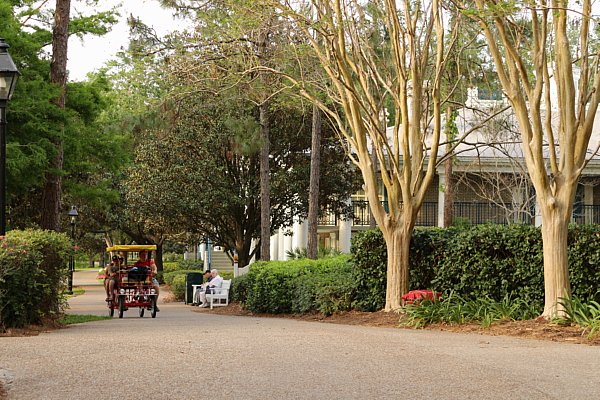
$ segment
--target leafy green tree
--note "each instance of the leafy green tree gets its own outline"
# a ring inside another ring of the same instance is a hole
[[[64,108],[55,106],[52,101],[59,98],[63,91],[50,80],[51,72],[49,56],[42,49],[52,41],[50,29],[53,18],[53,10],[49,9],[47,1],[12,1],[0,0],[0,19],[4,22],[0,28],[0,36],[4,36],[11,45],[11,53],[21,73],[14,98],[9,104],[10,125],[7,140],[7,180],[9,215],[9,226],[16,227],[39,226],[43,214],[39,206],[42,201],[42,190],[46,177],[51,171],[64,179],[65,189],[83,188],[74,181],[93,169],[100,170],[99,166],[105,159],[109,163],[114,161],[100,157],[99,147],[105,147],[112,139],[102,133],[102,126],[95,121],[107,103],[103,97],[108,87],[106,80],[84,83],[74,83],[67,86]],[[95,34],[104,34],[115,20],[111,11],[92,16],[75,16],[69,34],[83,35],[89,32]],[[58,169],[51,167],[51,161],[58,156],[59,150],[55,145],[60,142],[64,160],[63,166]],[[80,197],[80,194],[64,192],[67,199]],[[95,194],[97,200],[103,198],[101,188],[97,187]],[[97,161],[101,163],[95,167],[90,166]],[[93,198],[91,191],[87,198]],[[80,174],[71,173],[76,169]]]
[[[162,129],[148,130],[136,148],[136,159],[131,169],[127,185],[127,201],[147,226],[168,227],[169,233],[187,232],[209,237],[232,254],[235,250],[243,267],[255,253],[251,242],[260,236],[260,184],[259,175],[260,130],[258,126],[259,112],[253,104],[234,95],[210,97],[200,95],[186,98],[170,105],[171,109],[165,117],[170,122]],[[291,225],[294,216],[306,214],[308,206],[306,194],[309,185],[311,122],[302,108],[293,109],[274,101],[270,124],[272,128],[271,159],[271,227],[275,229]],[[352,191],[352,170],[346,162],[330,127],[326,132],[326,173],[323,181],[321,202],[340,209],[345,206],[344,200]]]

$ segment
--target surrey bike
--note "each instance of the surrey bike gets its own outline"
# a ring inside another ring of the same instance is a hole
[[[125,311],[131,308],[139,308],[139,316],[143,317],[147,309],[153,319],[156,317],[157,309],[157,294],[152,281],[154,273],[150,267],[135,265],[135,262],[128,261],[128,254],[137,253],[144,250],[150,252],[156,249],[156,245],[116,245],[108,248],[107,251],[114,254],[118,252],[123,256],[124,262],[117,274],[111,298],[108,302],[109,315],[113,317],[115,310],[118,310],[118,317],[122,318]]]

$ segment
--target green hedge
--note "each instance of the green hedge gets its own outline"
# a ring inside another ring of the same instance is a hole
[[[186,274],[190,272],[199,272],[196,270],[177,270],[170,272],[164,273],[163,277],[165,284],[169,285],[171,291],[176,301],[184,301],[185,297]]]
[[[477,225],[476,227],[457,232],[449,238],[444,247],[444,256],[437,265],[438,269],[436,276],[431,282],[431,286],[443,291],[452,290],[466,298],[481,298],[488,297],[499,302],[508,294],[516,298],[542,307],[544,296],[542,247],[540,230],[530,225],[513,224],[507,225]],[[424,268],[421,264],[417,268]]]
[[[0,330],[12,327],[21,327],[26,325],[39,323],[43,318],[57,316],[61,311],[65,303],[63,295],[68,271],[68,259],[74,248],[66,235],[50,231],[36,230],[28,230],[22,231],[12,230],[4,237],[0,237]]]
[[[488,224],[471,227],[442,229],[438,228],[416,228],[411,242],[410,265],[410,289],[434,289],[445,292],[452,291],[465,298],[487,297],[500,302],[507,294],[516,300],[532,303],[541,309],[544,297],[542,244],[540,230],[534,226],[517,224],[505,225]],[[353,238],[352,256],[353,270],[357,284],[354,294],[354,307],[359,310],[372,311],[382,308],[385,302],[385,279],[387,255],[382,233],[378,230],[361,232]],[[569,226],[569,268],[573,295],[583,299],[600,301],[600,251],[600,226]]]
[[[501,302],[509,298],[516,304],[527,304],[533,309],[542,310],[544,294],[542,246],[540,229],[527,225],[495,225],[491,224],[471,227],[437,228],[417,228],[414,232],[410,249],[410,289],[434,289],[466,299],[485,299]],[[366,311],[374,311],[383,308],[385,301],[387,255],[382,233],[378,230],[363,232],[353,237],[351,259],[342,257],[312,261],[304,259],[282,262],[257,263],[252,265],[249,273],[233,280],[232,299],[241,303],[252,312],[280,313],[322,311],[326,314],[351,308]],[[600,301],[600,225],[589,226],[570,226],[569,231],[569,267],[573,296],[586,301]]]
[[[351,269],[348,256],[338,256],[338,257],[316,260],[301,259],[284,262],[259,262],[252,265],[248,274],[233,280],[232,299],[244,303],[244,307],[252,312],[273,313],[302,313],[314,311],[319,311],[328,314],[339,311],[351,309],[352,280]]]
[[[585,302],[592,300],[600,302],[600,225],[578,225],[580,226],[570,226],[568,239],[569,243],[569,260],[570,280],[573,291],[573,296],[577,297]]]
[[[385,303],[387,260],[387,251],[382,232],[377,229],[362,232],[352,237],[351,261],[353,266],[352,272],[355,283],[353,294],[353,308],[363,311],[374,311],[382,309]],[[433,279],[437,276],[438,265],[444,258],[444,251],[447,240],[457,234],[458,229],[454,228],[447,229],[433,228],[418,228],[414,230],[410,251],[409,262],[410,266],[409,283],[410,289],[431,288]]]

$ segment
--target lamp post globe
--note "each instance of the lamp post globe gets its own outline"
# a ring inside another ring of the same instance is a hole
[[[77,206],[72,206],[67,215],[69,216],[71,228],[71,239],[74,244],[75,242],[75,228],[78,216]],[[75,266],[75,261],[73,251],[70,256],[69,265],[68,286],[67,290],[67,294],[73,294],[73,277]]]
[[[0,39],[0,236],[6,233],[6,171],[6,126],[7,122],[6,117],[6,106],[8,101],[12,98],[18,77],[19,73],[8,51],[9,46],[2,37]]]

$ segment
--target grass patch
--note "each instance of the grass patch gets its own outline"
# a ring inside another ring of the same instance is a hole
[[[85,289],[84,289],[80,287],[75,287],[72,289],[73,293],[74,294],[68,295],[67,293],[66,297],[67,299],[82,295],[85,293]]]
[[[107,316],[86,315],[72,314],[65,314],[59,319],[59,323],[66,325],[83,323],[95,321],[111,319],[111,317]]]

